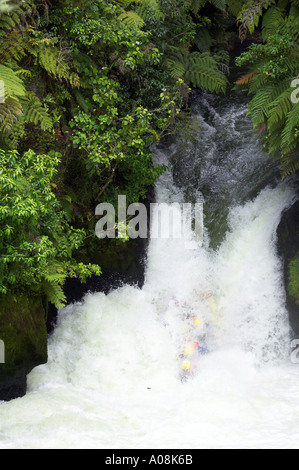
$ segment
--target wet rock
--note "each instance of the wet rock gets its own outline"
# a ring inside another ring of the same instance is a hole
[[[283,260],[284,268],[285,287],[287,296],[286,301],[286,306],[289,313],[290,324],[295,336],[299,338],[299,306],[289,292],[289,265],[299,252],[299,200],[297,200],[290,209],[283,213],[282,218],[277,230],[278,240],[278,251]]]
[[[26,392],[26,376],[33,368],[47,361],[47,342],[46,319],[47,309],[44,300],[39,296],[26,297],[25,295],[7,295],[0,298],[0,338],[4,344],[4,363],[0,363],[0,400],[6,401],[23,396]]]

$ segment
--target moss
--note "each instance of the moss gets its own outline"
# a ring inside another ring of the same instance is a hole
[[[26,297],[25,295],[7,295],[0,298],[0,339],[4,342],[5,348],[5,363],[0,365],[0,400],[1,398],[1,389],[5,388],[8,382],[10,384],[24,382],[26,376],[34,367],[47,361],[47,342],[46,319],[47,312],[43,299],[39,296]]]
[[[288,290],[289,294],[295,301],[298,306],[299,304],[299,252],[298,252],[297,256],[290,261],[289,265],[289,269]]]

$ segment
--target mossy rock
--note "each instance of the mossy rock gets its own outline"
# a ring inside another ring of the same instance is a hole
[[[3,341],[5,350],[5,362],[0,364],[0,400],[7,400],[21,396],[26,393],[26,376],[36,366],[47,362],[47,336],[46,323],[47,309],[46,304],[40,296],[8,295],[0,298],[0,339]]]
[[[282,218],[277,230],[278,238],[278,247],[279,253],[283,260],[284,264],[284,274],[286,294],[287,294],[286,305],[289,313],[290,323],[296,337],[299,337],[299,305],[297,300],[299,296],[299,293],[294,294],[294,286],[299,285],[299,279],[296,279],[297,273],[294,269],[290,269],[295,261],[299,251],[299,200],[292,207],[283,214]]]

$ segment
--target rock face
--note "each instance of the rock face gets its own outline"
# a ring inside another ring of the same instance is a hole
[[[22,396],[26,393],[26,376],[34,367],[47,361],[47,338],[46,323],[47,309],[45,304],[40,296],[33,297],[7,295],[0,298],[0,339],[4,342],[5,362],[0,364],[0,400],[7,401]]]
[[[278,247],[279,255],[282,257],[284,265],[284,274],[287,297],[287,301],[286,305],[289,313],[290,324],[296,338],[299,338],[299,306],[289,294],[289,263],[299,252],[299,199],[290,209],[283,214],[282,218],[277,230],[278,238]]]

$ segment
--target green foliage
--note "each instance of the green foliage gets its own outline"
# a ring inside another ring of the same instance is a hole
[[[282,9],[278,7],[270,7],[263,16],[262,23],[262,28],[263,38],[265,41],[269,37],[273,36],[276,32],[277,30],[283,26],[284,22],[284,14]]]
[[[289,293],[293,298],[297,304],[298,306],[299,304],[299,252],[296,257],[289,263],[289,284],[288,282],[289,289]]]
[[[133,2],[130,0],[118,0],[119,5],[122,7],[122,11],[120,15],[119,14],[119,19],[130,25],[135,25],[139,27],[143,26],[147,18],[152,15],[157,19],[164,18],[164,15],[161,9],[161,6],[158,0],[137,0]],[[134,4],[137,5],[135,10],[127,9]]]
[[[26,96],[26,100],[24,100],[24,123],[31,123],[36,126],[40,125],[40,126],[43,131],[47,131],[52,130],[53,126],[53,122],[45,108],[41,103],[37,96],[32,92],[28,92]]]
[[[7,13],[12,10],[13,7],[12,6],[10,3],[10,0],[0,0],[0,15],[3,15],[3,13]]]
[[[1,0],[0,9],[0,29],[6,30],[10,30],[17,27],[21,27],[21,21],[25,22],[24,21],[27,15],[29,15],[32,13],[33,5],[33,0],[22,0],[21,2],[17,1],[11,1]]]
[[[24,84],[22,81],[11,68],[0,65],[0,78],[4,83],[5,99],[10,98],[17,99],[25,95],[25,89]]]
[[[246,37],[248,32],[252,34],[257,26],[258,26],[259,22],[264,10],[268,10],[269,6],[276,2],[274,0],[250,0],[244,4],[237,18],[237,22],[239,25],[239,35],[242,42],[244,41]]]
[[[85,266],[72,260],[72,253],[82,244],[85,234],[82,230],[76,230],[67,224],[66,218],[57,199],[52,191],[51,184],[56,173],[60,155],[37,155],[32,151],[26,152],[21,158],[15,151],[5,152],[0,150],[0,244],[1,248],[0,263],[0,292],[4,294],[15,291],[19,293],[27,289],[41,293],[47,292],[50,301],[60,308],[65,299],[62,290],[63,283],[67,277],[78,276],[83,279],[92,274],[101,272],[97,266]]]
[[[126,194],[128,203],[143,199],[164,169],[154,165],[150,149],[152,143],[184,126],[190,116],[187,104],[190,85],[217,93],[224,93],[227,83],[223,68],[228,62],[223,46],[225,42],[226,5],[224,0],[112,0],[59,0],[38,2],[34,0],[10,1],[0,0],[0,77],[5,87],[5,100],[0,105],[0,238],[1,250],[0,267],[1,293],[32,290],[44,294],[59,307],[65,301],[63,286],[67,277],[77,276],[82,280],[93,272],[100,273],[99,268],[78,263],[75,259],[81,259],[80,249],[94,238],[95,205],[102,200],[115,202],[119,194]]]
[[[175,78],[184,78],[185,82],[195,87],[202,88],[213,93],[214,92],[218,93],[220,92],[224,93],[228,82],[224,74],[218,69],[216,61],[207,53],[183,51],[175,50],[173,55],[166,61],[171,74]]]
[[[242,66],[246,63],[251,63],[251,72],[247,75],[242,77],[237,83],[242,86],[248,86],[249,92],[254,94],[248,108],[254,127],[258,127],[264,131],[265,148],[272,154],[281,156],[281,170],[283,178],[299,169],[299,104],[291,100],[293,90],[292,85],[293,81],[299,74],[299,18],[297,9],[285,10],[273,7],[268,10],[263,19],[263,34],[266,42],[262,44],[254,44],[250,46],[248,51],[242,54],[236,61],[237,65]]]
[[[243,7],[246,2],[246,0],[227,0],[227,8],[230,14],[232,14],[234,18],[238,18],[239,15]]]
[[[0,65],[0,79],[4,84],[4,102],[0,102],[0,131],[10,130],[19,117],[22,113],[22,107],[20,102],[20,98],[25,96],[25,88],[23,82],[16,74],[12,69],[3,65]]]
[[[200,10],[202,8],[206,5],[207,1],[208,0],[189,0],[191,11],[196,15]],[[226,7],[226,1],[224,0],[209,0],[209,3],[214,6],[221,11],[225,11]]]

